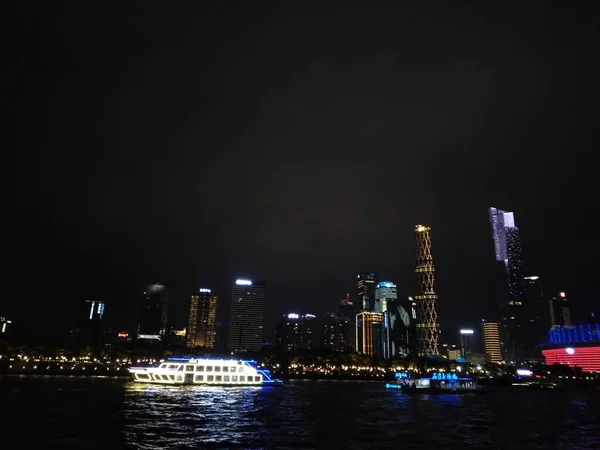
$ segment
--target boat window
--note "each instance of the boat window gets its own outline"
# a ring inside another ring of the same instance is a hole
[[[225,366],[221,369],[223,369],[222,371],[226,373],[229,372],[229,367],[227,366]]]
[[[226,375],[224,376],[223,377],[223,381],[225,382],[229,382],[230,380],[230,376]]]
[[[185,367],[185,371],[188,372],[193,372],[194,370],[194,366],[192,365],[186,365]]]
[[[167,366],[167,364],[163,363],[164,364],[160,364],[159,368],[166,368]]]
[[[238,372],[243,372],[243,366],[239,366],[238,368]]]
[[[202,375],[196,375],[195,380],[198,381],[203,381],[204,376]]]
[[[261,377],[259,376],[255,376],[254,379],[255,377],[255,382],[259,382],[261,381]]]
[[[204,366],[202,365],[198,366],[196,366],[196,372],[204,372]]]
[[[213,366],[206,366],[206,372],[212,372],[213,370]]]
[[[178,366],[180,367],[176,370],[180,371],[184,371],[184,366],[182,365],[183,366]]]
[[[238,377],[236,375],[232,375],[234,376],[231,376],[231,380],[232,382],[236,382],[238,381]]]
[[[245,376],[240,376],[239,379],[240,382],[245,382]]]
[[[167,369],[175,369],[177,366],[174,364],[169,364],[167,367]]]
[[[215,372],[221,372],[221,366],[215,366],[214,369]]]
[[[217,375],[216,377],[215,375],[215,380],[216,382],[220,382],[222,381],[222,377],[221,375]]]
[[[208,375],[207,378],[207,382],[213,382],[214,380],[214,376],[212,375]]]

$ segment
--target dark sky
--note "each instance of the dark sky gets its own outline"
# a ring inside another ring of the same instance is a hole
[[[267,282],[267,325],[288,310],[323,314],[348,292],[354,297],[356,273],[372,270],[398,283],[404,296],[412,293],[416,224],[432,225],[443,331],[454,334],[456,324],[474,324],[494,306],[494,276],[498,275],[487,214],[490,205],[514,212],[522,234],[525,260],[530,270],[544,277],[546,291],[566,290],[581,321],[596,307],[599,246],[596,215],[599,81],[598,19],[587,9],[552,9],[543,2],[523,2],[514,10],[506,3],[465,7],[443,2],[418,2],[356,7],[347,2],[310,7],[288,2],[195,2],[195,8],[179,8],[159,1],[21,5],[17,15],[19,54],[4,72],[16,82],[16,207],[15,261],[0,310],[26,324],[59,324],[69,320],[74,307],[88,297],[106,301],[108,322],[126,325],[136,318],[136,295],[148,281],[168,284],[175,323],[183,326],[189,293],[201,286],[211,287],[221,297],[219,318],[228,318],[232,281],[240,275]]]

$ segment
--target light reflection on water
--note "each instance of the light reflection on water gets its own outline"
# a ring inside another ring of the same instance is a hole
[[[348,449],[385,448],[401,444],[403,448],[475,448],[516,449],[575,448],[600,449],[599,416],[593,416],[590,401],[598,411],[598,393],[580,392],[573,397],[564,393],[516,392],[509,389],[480,395],[409,395],[383,389],[381,383],[294,382],[282,388],[238,388],[147,386],[130,384],[126,386],[124,413],[126,441],[144,449],[175,448],[340,448]],[[585,409],[583,414],[571,413],[570,408]]]
[[[337,448],[354,450],[379,448],[426,449],[436,448],[453,449],[489,448],[496,449],[600,449],[600,390],[525,391],[502,387],[482,395],[409,395],[384,389],[383,383],[357,382],[294,382],[281,388],[233,387],[180,387],[143,385],[121,380],[57,377],[0,377],[0,449],[26,448],[95,449],[134,449],[263,448],[272,449]]]

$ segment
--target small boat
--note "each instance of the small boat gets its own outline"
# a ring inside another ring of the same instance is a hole
[[[405,372],[400,372],[395,374],[395,382],[391,383],[386,383],[385,387],[388,389],[397,389],[403,392],[410,393],[430,393],[457,394],[481,392],[483,391],[482,387],[472,378],[454,373],[436,372],[426,376],[414,377]]]
[[[534,389],[554,389],[564,387],[557,382],[549,381],[538,380],[534,381],[527,381],[511,383],[513,387],[525,388]]]
[[[257,368],[256,361],[246,360],[172,358],[160,362],[159,367],[131,367],[129,370],[133,377],[135,382],[172,385],[211,385],[234,386],[283,386],[282,380],[272,378],[269,370]]]

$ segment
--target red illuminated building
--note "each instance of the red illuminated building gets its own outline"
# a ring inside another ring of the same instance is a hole
[[[546,365],[563,364],[572,367],[579,367],[585,372],[600,372],[600,324],[583,325],[553,329],[549,331],[548,338],[543,344],[542,352],[546,360]]]

